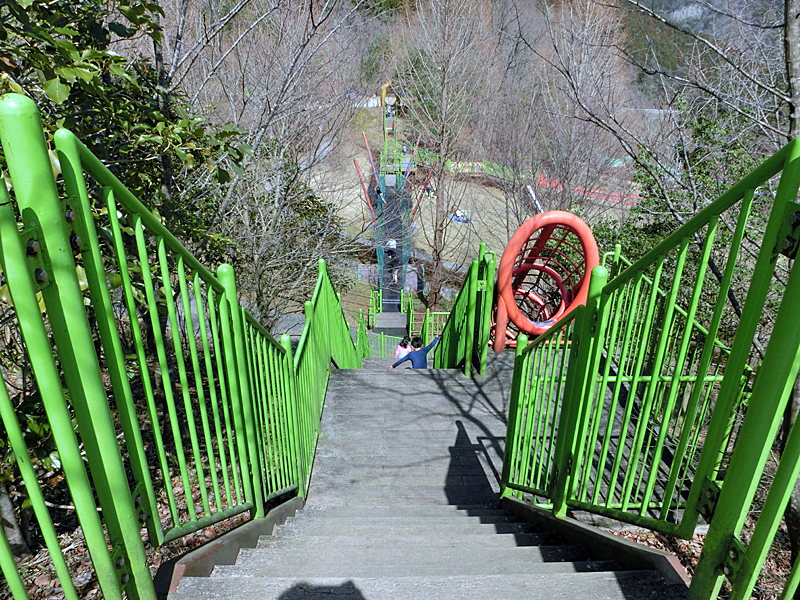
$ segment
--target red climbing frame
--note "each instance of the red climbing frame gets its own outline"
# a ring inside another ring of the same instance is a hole
[[[599,255],[596,242],[589,228],[578,216],[562,211],[551,211],[539,214],[526,221],[513,235],[504,252],[499,266],[497,286],[498,292],[495,320],[494,350],[501,353],[508,340],[513,345],[517,334],[513,328],[535,337],[547,331],[563,315],[577,305],[585,304],[591,270],[599,264]],[[509,328],[509,319],[514,326]]]

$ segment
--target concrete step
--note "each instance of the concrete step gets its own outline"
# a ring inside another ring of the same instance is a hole
[[[390,487],[340,486],[349,490],[350,494],[343,494],[337,488],[310,491],[307,504],[312,507],[328,505],[333,506],[355,506],[363,504],[383,504],[395,506],[404,506],[421,504],[426,505],[453,505],[457,506],[470,505],[481,503],[488,506],[496,506],[498,499],[498,494],[482,486],[476,488],[472,486],[454,486],[446,489],[440,486],[409,487],[395,490]]]
[[[678,600],[683,597],[661,583],[658,575],[648,571],[631,571],[622,573],[555,573],[540,575],[519,575],[511,579],[501,576],[485,576],[479,579],[465,576],[375,578],[274,578],[224,581],[214,578],[186,578],[177,593],[170,595],[175,600],[193,600],[199,598],[218,598],[244,600],[266,600],[273,598],[287,600],[439,600],[449,599],[485,600],[515,597],[522,597],[531,600],[573,600],[577,598],[590,598],[594,600]]]
[[[313,577],[235,578],[227,580],[219,578],[183,578],[177,592],[170,595],[171,600],[222,599],[227,600],[488,600],[514,598],[529,600],[574,600],[579,597],[594,600],[679,600],[684,597],[679,590],[665,585],[659,575],[651,571],[629,571],[625,572],[555,572],[539,574],[517,574],[512,578],[501,575],[485,575],[479,578],[461,575],[386,577]]]
[[[326,518],[347,518],[355,520],[359,519],[388,517],[393,518],[440,518],[445,517],[460,518],[477,517],[482,522],[496,522],[490,519],[498,517],[518,522],[518,518],[504,509],[479,505],[458,507],[445,505],[441,506],[434,506],[416,505],[401,507],[377,504],[362,504],[345,507],[340,506],[318,507],[306,507],[293,518],[293,520]]]
[[[554,545],[562,542],[560,537],[553,534],[536,532],[534,528],[527,524],[512,522],[482,523],[476,518],[474,522],[470,523],[450,518],[430,518],[415,520],[400,518],[377,518],[366,520],[358,520],[326,518],[312,521],[292,521],[276,529],[280,536],[288,535],[293,536],[308,535],[337,537],[347,535],[365,538],[377,535],[416,536],[423,534],[433,536],[477,535],[482,536],[493,536],[497,534],[511,534],[516,536],[521,545]]]
[[[560,560],[587,560],[589,556],[584,548],[564,545],[560,537],[541,534],[501,534],[488,530],[492,526],[481,526],[488,529],[483,533],[472,533],[472,529],[464,530],[443,531],[439,529],[402,531],[392,528],[366,530],[359,528],[351,532],[341,531],[325,535],[305,530],[298,531],[282,530],[279,536],[261,536],[255,548],[241,549],[239,561],[247,561],[250,554],[257,559],[261,550],[273,550],[279,552],[292,546],[301,545],[306,553],[328,554],[345,553],[349,555],[378,548],[391,548],[393,556],[430,549],[448,550],[470,548],[484,552],[492,552],[496,549],[505,549],[523,547],[540,547],[544,557],[560,556]]]
[[[217,565],[210,578],[295,577],[305,579],[311,577],[383,578],[404,577],[440,577],[457,574],[474,577],[477,586],[483,577],[490,575],[516,576],[533,573],[545,574],[593,572],[616,570],[620,565],[614,561],[542,561],[537,547],[523,547],[509,550],[493,550],[491,557],[475,555],[475,551],[462,549],[448,553],[425,554],[426,562],[407,561],[401,556],[386,557],[386,562],[373,560],[373,556],[360,555],[356,557],[337,555],[328,561],[300,560],[288,564],[284,562],[267,564],[256,558],[253,563],[247,562],[230,565]]]

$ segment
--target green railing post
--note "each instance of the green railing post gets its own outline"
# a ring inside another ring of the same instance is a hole
[[[588,380],[594,377],[594,373],[590,373],[588,367],[598,342],[596,323],[599,299],[608,276],[608,270],[601,266],[597,266],[592,270],[587,302],[580,316],[580,321],[576,323],[577,339],[573,337],[567,376],[569,388],[566,392],[559,421],[555,454],[555,464],[557,472],[552,491],[553,505],[553,513],[557,516],[565,516],[571,477],[575,467],[573,463],[579,430],[578,426],[581,415]]]
[[[520,446],[514,442],[519,435],[519,417],[521,399],[528,373],[526,366],[527,362],[523,355],[528,343],[528,337],[522,332],[518,337],[515,353],[514,368],[508,415],[508,422],[501,479],[501,498],[511,496],[516,493],[505,485],[509,483],[512,467],[516,462]]]
[[[133,501],[119,447],[93,339],[76,273],[73,249],[80,244],[70,232],[71,228],[59,199],[37,109],[33,101],[23,95],[9,94],[0,98],[0,136],[14,187],[16,200],[26,228],[37,232],[46,266],[46,276],[40,275],[39,280],[48,279],[42,291],[50,323],[93,478],[111,540],[119,554],[129,598],[156,599],[139,529],[140,523]]]
[[[263,471],[259,455],[259,441],[256,435],[256,424],[249,381],[245,345],[245,335],[238,298],[233,267],[224,263],[217,269],[218,279],[225,289],[225,293],[232,325],[233,340],[233,348],[225,350],[233,350],[235,359],[236,375],[235,379],[239,389],[239,397],[241,404],[241,412],[243,419],[243,432],[246,437],[246,443],[248,462],[248,470],[244,472],[249,475],[252,486],[252,501],[254,505],[253,518],[264,517],[263,485]],[[247,481],[247,475],[243,478]]]
[[[480,375],[484,376],[486,372],[489,345],[489,341],[491,333],[491,319],[494,299],[495,273],[495,257],[494,253],[488,253],[492,258],[486,262],[485,244],[481,244],[485,251],[481,254],[481,259],[485,265],[481,278],[483,287],[481,294],[480,313],[478,314],[479,322],[479,334],[478,341],[480,350],[479,354],[480,360]]]
[[[291,339],[288,334],[282,334],[280,341],[285,351],[282,376],[285,380],[284,390],[287,395],[286,402],[289,413],[289,424],[288,428],[295,467],[296,482],[298,486],[298,494],[301,498],[306,499],[306,479],[307,475],[305,469],[304,450],[302,439],[301,417],[302,413],[299,406],[299,398],[297,380],[292,353]]]
[[[476,334],[476,318],[479,260],[473,260],[469,273],[469,281],[467,310],[465,327],[464,360],[464,376],[471,377],[473,352]]]

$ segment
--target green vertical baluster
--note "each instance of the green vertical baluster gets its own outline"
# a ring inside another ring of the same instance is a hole
[[[43,538],[62,588],[66,600],[78,600],[78,596],[71,580],[71,576],[62,552],[54,526],[36,477],[14,407],[8,395],[5,384],[3,382],[0,386],[0,417],[4,426],[8,445],[12,450],[28,495],[28,499],[36,517]],[[14,598],[19,599],[27,598],[24,584],[17,571],[17,567],[9,545],[2,528],[0,528],[0,566]]]
[[[165,341],[162,333],[149,260],[141,219],[137,217],[135,225],[135,235],[148,307],[164,393],[170,421],[171,431],[175,445],[175,453],[181,475],[184,493],[191,495],[191,488],[182,444],[178,418],[174,400],[167,362]],[[193,502],[187,500],[187,507],[191,519],[196,518]],[[180,519],[177,513],[173,517],[173,527],[180,526]],[[168,471],[164,471],[165,480],[172,480]]]
[[[228,383],[226,372],[225,352],[222,343],[222,335],[218,326],[223,324],[224,294],[217,295],[214,291],[208,301],[209,315],[217,369],[217,374],[225,428],[224,437],[221,428],[218,405],[214,404],[214,412],[223,470],[223,479],[228,509],[232,506],[243,502],[243,497],[236,465],[238,464],[235,449],[231,415],[229,410]],[[226,441],[228,446],[228,453],[230,457],[230,475],[233,480],[234,492],[235,497],[231,498],[231,490],[225,453],[225,445]],[[216,306],[220,307],[218,321]]]
[[[698,375],[705,375],[708,371],[712,358],[715,346],[714,341],[718,332],[740,249],[751,210],[754,194],[754,190],[747,190],[744,195],[736,227],[730,248],[728,258],[703,349],[698,366]],[[665,518],[671,507],[671,501],[680,470],[680,461],[674,461],[670,468],[667,483],[665,487],[665,502],[661,512],[660,518]],[[686,415],[693,415],[697,413],[697,409],[704,386],[695,384],[687,404]],[[684,425],[679,438],[675,452],[675,456],[685,456],[690,434],[693,427]],[[703,404],[706,406],[710,400],[713,384],[709,384]],[[691,443],[694,447],[700,431],[698,424],[696,433]],[[705,415],[706,409],[702,409],[700,414]],[[687,457],[686,463],[687,467],[691,459]]]
[[[612,398],[607,411],[607,423],[597,465],[597,481],[591,499],[591,504],[598,504],[601,491],[601,484],[613,431],[613,426],[620,394],[623,386],[622,380],[631,332],[632,303],[628,303],[634,296],[638,297],[639,284],[633,286],[627,285],[616,289],[613,293],[617,301],[616,305],[615,318],[612,318],[612,333],[604,373],[603,389],[606,389],[607,383],[610,379],[610,368],[617,354],[615,350],[619,332],[619,325],[624,322],[623,332],[623,340],[620,346],[620,359],[616,366],[617,373],[614,379],[615,383],[613,387]],[[613,487],[609,486],[608,500],[613,497]]]
[[[509,421],[506,435],[503,466],[501,477],[501,497],[508,497],[513,493],[506,485],[510,483],[516,483],[516,462],[520,448],[517,442],[521,423],[522,397],[522,391],[525,387],[524,376],[524,351],[527,345],[527,336],[521,334],[517,339],[517,346],[515,354],[515,364],[509,406]]]
[[[282,445],[282,427],[284,426],[283,417],[277,404],[277,367],[274,363],[273,357],[275,348],[268,340],[262,337],[260,345],[259,359],[262,370],[262,415],[265,440],[265,477],[271,476],[275,490],[284,489],[288,485],[285,478],[282,458],[285,454]]]
[[[53,358],[51,344],[42,319],[34,285],[25,260],[25,251],[19,238],[16,217],[10,203],[6,187],[0,184],[0,260],[28,354],[31,358],[32,368],[56,446],[75,509],[102,592],[107,599],[121,600],[122,596],[91,486],[62,387],[61,379]],[[10,586],[18,569],[11,558],[11,563],[3,561],[3,569]],[[8,396],[4,383],[0,387],[0,395]],[[2,403],[7,406],[10,401],[2,397]],[[6,569],[13,563],[13,572]],[[15,414],[12,422],[17,422]]]
[[[244,330],[239,308],[233,269],[230,265],[222,265],[218,270],[218,277],[226,291],[226,297],[230,305],[230,311],[233,327],[233,348],[236,354],[236,364],[238,368],[239,392],[248,452],[249,470],[252,482],[254,509],[253,519],[264,516],[263,485],[263,469],[260,463],[255,432],[255,426],[252,395],[248,385],[247,366],[244,350]]]
[[[288,411],[288,429],[290,437],[296,480],[298,487],[298,495],[302,498],[306,498],[305,478],[305,466],[304,451],[302,439],[302,426],[301,422],[302,414],[299,408],[299,401],[294,359],[292,355],[291,341],[289,336],[285,334],[281,336],[281,344],[284,350],[284,356],[282,360],[282,375],[284,382],[284,388],[285,400]]]
[[[685,237],[681,242],[677,264],[663,321],[665,325],[661,330],[651,372],[652,379],[646,389],[646,395],[642,400],[639,417],[625,480],[623,484],[623,492],[622,509],[627,510],[634,483],[639,461],[641,459],[642,469],[646,468],[646,457],[640,456],[646,430],[646,426],[649,420],[655,393],[658,388],[656,384],[662,370],[669,331],[666,324],[670,323],[681,284],[686,255],[688,251],[689,239]],[[657,290],[658,282],[654,281],[653,289]]]
[[[208,457],[209,469],[212,480],[212,489],[214,497],[216,510],[222,510],[222,507],[217,470],[217,459],[214,449],[214,439],[208,418],[208,406],[202,388],[202,373],[199,363],[199,358],[195,353],[192,359],[196,375],[202,422]],[[198,317],[198,324],[200,341],[203,352],[205,375],[208,382],[209,395],[216,427],[219,425],[217,408],[216,392],[213,378],[205,319],[205,303],[203,302],[202,293],[203,286],[201,285],[199,276],[196,272],[193,277],[193,290],[194,304]],[[221,448],[223,443],[222,438],[216,430],[216,439]]]
[[[598,389],[598,393],[602,395],[589,439],[588,448],[596,449],[599,436],[601,416],[606,413],[606,427],[611,427],[613,423],[613,409],[605,410],[605,394],[609,385],[611,364],[612,364],[618,337],[620,320],[618,312],[618,308],[623,300],[624,290],[617,290],[606,296],[601,301],[601,317],[603,321],[611,323],[611,331],[608,337],[603,336],[604,343],[605,355],[605,362]],[[606,444],[601,444],[600,456],[595,474],[594,489],[592,493],[593,504],[595,496],[599,491],[607,448]],[[588,484],[591,473],[587,468],[581,490],[581,500],[585,502],[588,489]]]
[[[530,385],[526,433],[525,438],[522,443],[524,448],[530,448],[530,452],[525,452],[526,461],[530,461],[532,455],[536,457],[535,464],[531,466],[530,474],[528,480],[534,482],[539,481],[543,465],[543,457],[540,440],[545,432],[543,428],[546,427],[545,415],[552,399],[546,392],[546,387],[548,383],[546,351],[540,344],[532,352]],[[532,483],[531,487],[539,487],[537,483]]]
[[[686,317],[686,325],[680,343],[675,361],[676,367],[672,377],[670,393],[663,412],[663,419],[653,453],[651,464],[650,474],[645,488],[642,509],[639,513],[643,515],[653,493],[667,431],[667,424],[675,404],[679,387],[678,381],[681,374],[680,366],[685,360],[688,349],[692,331],[691,324],[695,319],[706,274],[706,269],[715,237],[718,218],[714,217],[709,224],[708,230],[704,244],[688,313]],[[664,503],[669,505],[668,495],[665,494]]]
[[[620,431],[620,444],[627,438],[634,407],[636,393],[639,387],[644,359],[646,353],[657,295],[660,278],[664,263],[663,257],[657,261],[656,274],[651,285],[647,304],[645,306],[645,316],[639,329],[633,339],[633,365],[628,397],[626,401],[624,413]],[[616,486],[624,452],[622,447],[618,446],[609,482],[609,495],[606,501],[607,506],[613,499],[612,491]],[[620,498],[621,504],[626,501],[624,484],[630,470],[631,461],[635,459],[631,451],[628,458],[626,469],[624,473]],[[643,273],[640,278],[644,280]]]
[[[469,277],[466,322],[466,329],[464,333],[464,352],[463,357],[465,362],[464,374],[467,378],[471,375],[473,358],[473,353],[475,338],[477,290],[478,272],[479,264],[478,260],[473,260],[468,276]]]
[[[182,480],[184,495],[187,499],[187,510],[192,521],[197,518],[191,498],[191,486],[184,453],[172,385],[169,375],[169,371],[166,353],[166,344],[160,324],[158,306],[154,290],[154,283],[151,276],[149,262],[141,219],[137,219],[135,231],[148,306],[158,358],[164,392],[170,420],[171,429],[175,446],[176,457],[180,471]],[[173,520],[173,527],[180,526],[180,520]]]
[[[553,513],[558,516],[563,516],[566,512],[566,504],[571,487],[572,460],[574,460],[578,436],[580,432],[578,427],[586,385],[587,372],[592,350],[594,318],[599,296],[607,280],[607,269],[598,266],[592,270],[586,307],[576,309],[576,331],[579,341],[579,346],[575,356],[570,358],[567,374],[567,380],[572,382],[566,387],[559,422],[555,458],[558,473],[553,492]]]
[[[79,152],[75,144],[76,138],[71,135],[60,135],[55,138],[66,188],[76,217],[76,231],[83,241],[80,245],[82,261],[90,290],[96,321],[102,342],[104,356],[117,407],[117,415],[123,430],[132,474],[135,481],[142,486],[139,493],[145,497],[140,500],[150,509],[149,531],[156,533],[155,539],[159,539],[155,524],[158,520],[154,491],[132,394],[126,371],[125,360],[118,332],[106,277],[106,272],[98,242],[98,237],[82,170]],[[103,188],[106,207],[114,195],[109,188]]]
[[[795,560],[794,564],[788,577],[783,591],[780,596],[779,600],[788,600],[792,599],[800,586],[800,560]]]
[[[187,425],[198,482],[204,481],[204,473],[200,453],[196,427],[187,376],[176,312],[165,245],[163,238],[159,238],[157,242],[157,251],[162,281],[161,282],[165,295],[165,302],[167,307],[169,323],[171,329],[175,363],[178,372]],[[197,518],[191,487],[186,489],[187,508],[191,505],[190,513],[193,519]],[[208,507],[207,491],[204,485],[199,485],[204,509]],[[182,271],[183,257],[178,256],[178,269]],[[188,463],[186,468],[188,473]]]
[[[286,410],[286,400],[282,388],[281,368],[280,358],[281,354],[279,348],[270,345],[268,350],[269,372],[271,384],[270,405],[270,416],[276,420],[275,429],[277,433],[277,456],[279,468],[281,489],[291,486],[293,481],[293,475],[291,469],[292,460],[287,457],[292,457],[292,451],[289,445],[289,417]]]
[[[151,425],[160,467],[164,479],[169,481],[170,475],[169,466],[163,441],[160,421],[156,407],[147,359],[139,323],[138,312],[133,294],[130,272],[124,247],[122,233],[118,218],[116,204],[112,193],[107,198],[110,223],[113,234],[115,254],[120,268],[120,273],[123,284],[123,291],[136,351],[139,373],[143,386],[147,402]],[[155,501],[151,507],[151,515],[149,532],[151,540],[155,541],[156,545],[162,544],[164,540],[164,533]],[[172,486],[164,486],[173,523],[178,523],[178,511]],[[138,218],[134,227],[141,227],[140,222]]]
[[[800,293],[800,270],[795,262],[789,277],[767,349],[754,386],[752,396],[729,463],[725,480],[711,520],[705,544],[692,581],[688,598],[693,599],[714,597],[718,592],[721,582],[720,566],[725,563],[730,537],[739,534],[746,518],[763,469],[781,420],[800,365],[800,323],[797,318]],[[757,544],[766,543],[765,533],[775,528],[796,482],[800,452],[800,429],[796,425],[790,435],[774,484],[778,497],[770,491],[769,504],[762,509],[762,518],[767,518],[766,530],[757,528],[760,537],[751,540],[750,546],[759,554],[754,558],[761,562],[768,548],[760,549]],[[742,577],[749,577],[742,595],[747,597],[760,570],[760,563],[755,561]],[[743,314],[752,308],[749,297]],[[798,192],[795,184],[793,192]]]
[[[487,267],[484,273],[484,279],[486,283],[483,295],[483,313],[480,317],[482,321],[482,334],[480,340],[481,356],[480,354],[481,368],[480,375],[485,377],[488,356],[490,333],[491,335],[491,320],[495,281],[495,258],[493,253],[491,253],[492,258],[488,262]]]
[[[258,343],[254,338],[254,332],[246,320],[246,315],[240,306],[239,311],[243,328],[242,344],[246,367],[248,387],[250,391],[250,402],[253,415],[253,445],[258,458],[258,462],[261,466],[262,482],[262,496],[266,497],[269,486],[268,481],[269,469],[265,461],[266,457],[264,451],[265,443],[265,436],[261,411],[261,384],[257,365]]]
[[[14,600],[29,600],[25,584],[21,577],[9,544],[4,532],[0,527],[0,570],[5,578],[11,595]],[[77,596],[70,596],[71,599]]]
[[[187,285],[185,269],[182,257],[178,257],[178,280],[184,314],[184,321],[187,333],[187,343],[189,347],[192,369],[205,445],[207,452],[211,449],[211,438],[207,415],[206,405],[198,356],[196,346],[196,335],[191,311],[190,296]],[[188,378],[184,364],[183,378],[187,382],[185,387],[184,398],[188,400],[187,419],[195,455],[198,484],[200,490],[204,513],[208,516],[211,512],[205,475],[194,416],[194,411],[189,394]],[[213,474],[213,452],[209,457],[209,468]],[[173,334],[173,340],[180,335],[177,328]],[[180,365],[185,363],[182,359]]]

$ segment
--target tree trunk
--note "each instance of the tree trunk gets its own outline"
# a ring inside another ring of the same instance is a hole
[[[19,557],[26,555],[30,555],[31,551],[20,528],[9,493],[7,486],[3,483],[0,487],[0,520],[2,523],[3,531],[9,543],[13,555]]]

